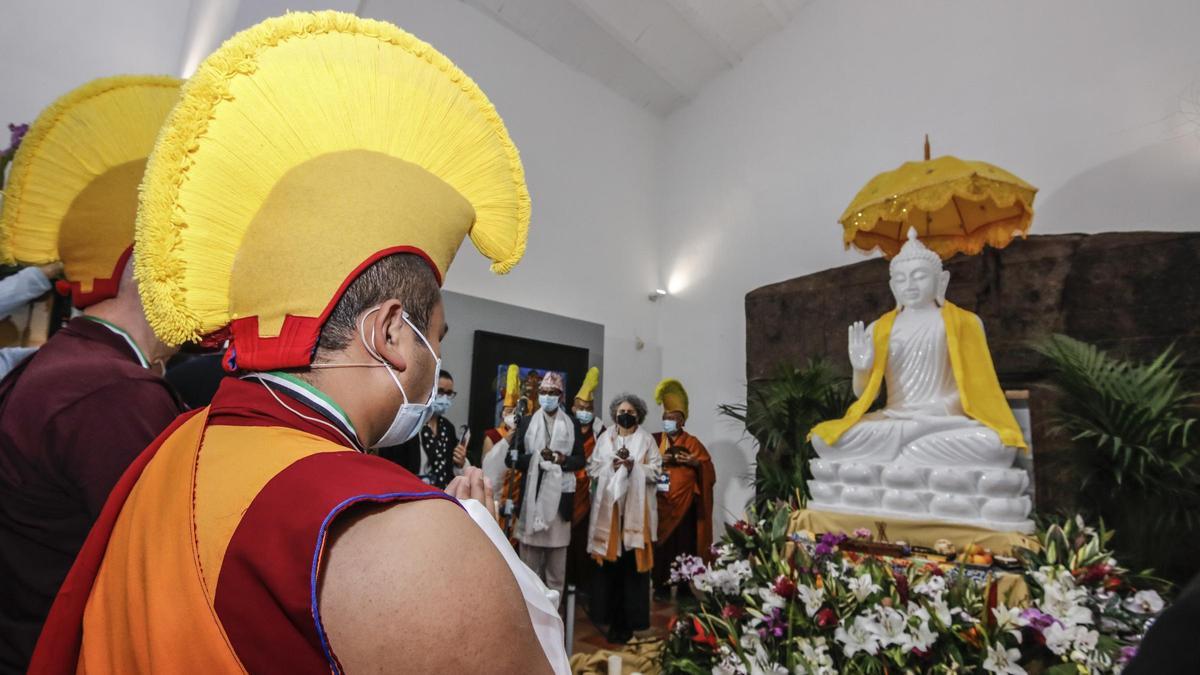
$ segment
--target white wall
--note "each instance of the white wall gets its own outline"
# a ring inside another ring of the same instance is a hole
[[[717,462],[718,504],[737,512],[751,493],[738,483],[754,452],[735,427],[714,418],[714,406],[743,398],[745,377],[744,293],[761,285],[857,261],[861,256],[842,250],[838,217],[860,187],[875,174],[920,157],[923,133],[931,133],[934,153],[993,161],[1040,187],[1033,233],[1143,229],[1196,229],[1200,224],[1200,136],[1178,116],[1181,90],[1200,77],[1200,4],[1194,0],[1009,2],[816,0],[787,29],[760,45],[735,69],[709,85],[695,102],[668,118],[661,181],[662,263],[675,295],[664,301],[660,330],[664,375],[682,378],[693,396],[691,430],[709,443]]]
[[[189,0],[123,0],[119,2],[98,2],[94,0],[39,0],[4,3],[0,15],[0,124],[31,122],[44,107],[69,90],[96,77],[124,74],[160,74],[177,75],[181,40],[187,23]],[[8,146],[7,128],[3,127],[0,150]]]
[[[527,259],[507,277],[492,276],[485,260],[466,243],[447,280],[446,289],[606,325],[604,390],[652,391],[660,371],[656,308],[645,298],[660,283],[653,236],[656,165],[663,122],[587,77],[571,69],[471,7],[449,0],[148,0],[124,0],[100,3],[81,0],[51,0],[6,4],[0,26],[0,123],[31,121],[42,108],[67,90],[97,76],[125,73],[180,73],[234,32],[285,10],[326,6],[396,23],[442,50],[481,85],[497,107],[522,153],[534,207]],[[646,345],[637,350],[639,336]]]
[[[492,276],[485,261],[468,242],[463,247],[446,281],[449,290],[603,324],[605,329],[603,389],[611,395],[625,389],[651,394],[660,372],[656,308],[646,298],[658,283],[658,260],[654,246],[657,153],[662,121],[567,66],[471,7],[447,0],[366,0],[358,13],[362,16],[391,21],[434,45],[477,81],[495,104],[521,153],[534,206],[526,259],[506,277]],[[635,347],[639,336],[647,343],[642,351]]]

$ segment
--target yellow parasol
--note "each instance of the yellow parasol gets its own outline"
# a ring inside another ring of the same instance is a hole
[[[867,253],[879,248],[887,259],[896,255],[905,241],[909,228],[915,229],[922,242],[945,259],[957,253],[976,254],[986,245],[1003,249],[1016,236],[1025,237],[1033,217],[1032,205],[1037,189],[1009,172],[984,162],[962,160],[950,155],[930,159],[929,139],[925,137],[925,162],[907,162],[895,170],[877,175],[859,192],[839,220],[843,227],[845,248],[853,246]]]

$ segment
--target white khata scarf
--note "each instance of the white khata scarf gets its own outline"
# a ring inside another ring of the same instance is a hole
[[[593,499],[589,531],[589,553],[603,556],[607,553],[614,507],[619,504],[623,518],[621,538],[625,550],[642,549],[645,545],[645,532],[648,525],[652,541],[657,540],[657,502],[654,495],[658,475],[661,469],[661,457],[652,436],[641,428],[629,436],[619,437],[616,426],[605,430],[598,440],[589,463],[589,472],[597,481]],[[621,447],[627,448],[634,463],[632,470],[622,467],[614,472],[612,465]],[[649,509],[650,523],[645,522],[647,505]]]
[[[540,454],[544,447],[569,457],[574,445],[574,428],[564,412],[559,410],[552,419],[553,427],[548,429],[548,415],[540,409],[531,416],[525,436],[525,450],[534,454],[530,460],[520,518],[521,535],[528,535],[548,529],[556,516],[563,492],[574,492],[575,478],[573,473],[564,474],[560,465],[541,459]]]

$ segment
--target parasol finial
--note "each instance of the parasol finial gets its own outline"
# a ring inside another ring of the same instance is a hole
[[[929,136],[928,134],[925,134],[924,149],[924,157],[925,161],[929,161],[931,158],[931,150]]]

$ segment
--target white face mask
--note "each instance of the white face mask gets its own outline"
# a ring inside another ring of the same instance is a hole
[[[509,428],[515,428],[517,420],[515,414],[510,413],[504,417],[503,421],[505,425]]]
[[[371,444],[363,444],[373,448],[392,446],[402,444],[415,436],[423,425],[427,423],[432,414],[432,403],[437,393],[437,384],[441,367],[441,361],[422,332],[415,327],[406,312],[402,312],[402,318],[417,335],[429,351],[434,354],[436,362],[432,371],[433,379],[428,400],[422,404],[410,402],[393,366],[379,355],[374,348],[374,326],[369,341],[363,332],[363,327],[368,316],[380,308],[375,308],[365,313],[360,323],[360,339],[371,356],[382,363],[404,397],[404,402],[398,409],[391,424],[381,437]]]

